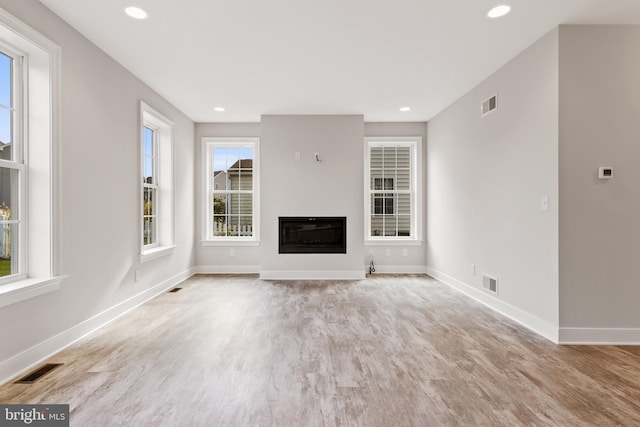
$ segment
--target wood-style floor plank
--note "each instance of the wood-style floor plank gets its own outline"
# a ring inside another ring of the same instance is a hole
[[[69,403],[72,426],[529,426],[640,425],[640,350],[636,347],[557,346],[432,279],[421,275],[375,275],[361,281],[262,281],[254,276],[198,276],[185,281],[180,292],[163,294],[46,361],[65,364],[33,385],[8,383],[0,387],[0,403]]]

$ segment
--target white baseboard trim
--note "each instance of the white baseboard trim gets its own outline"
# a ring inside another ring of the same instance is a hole
[[[194,268],[196,274],[256,274],[260,273],[260,265],[201,265]]]
[[[392,274],[426,274],[427,270],[426,266],[422,265],[375,265],[375,273]],[[368,263],[365,267],[365,270],[368,274],[369,268]]]
[[[141,292],[66,330],[43,341],[0,363],[0,385],[5,383],[34,367],[60,351],[151,299],[182,282],[194,274],[195,269],[191,268]]]
[[[358,280],[365,279],[365,274],[364,270],[360,270],[356,271],[260,271],[260,279],[265,280]]]
[[[453,288],[479,302],[502,315],[511,319],[549,340],[556,344],[559,344],[559,329],[552,324],[536,316],[496,298],[480,289],[474,287],[456,279],[431,267],[427,266],[426,271],[428,275]]]
[[[559,340],[560,344],[573,345],[640,345],[640,328],[560,328]]]

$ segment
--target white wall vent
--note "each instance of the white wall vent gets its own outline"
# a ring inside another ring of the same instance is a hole
[[[482,102],[481,105],[481,116],[483,117],[497,109],[497,94],[495,94],[490,97]]]
[[[484,290],[488,292],[492,293],[496,295],[498,294],[498,281],[497,277],[484,274],[483,273],[482,280],[482,285]]]

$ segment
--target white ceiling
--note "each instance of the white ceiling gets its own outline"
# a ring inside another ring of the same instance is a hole
[[[640,0],[178,0],[39,0],[196,122],[258,122],[261,114],[364,114],[366,121],[426,121],[434,116],[552,28],[563,23],[640,23]],[[513,6],[511,14],[496,20],[484,17],[489,8],[503,2]],[[143,7],[150,17],[143,21],[133,20],[123,13],[124,7],[133,5]],[[408,114],[397,111],[404,104],[413,108]],[[222,113],[213,112],[217,105],[228,110]]]

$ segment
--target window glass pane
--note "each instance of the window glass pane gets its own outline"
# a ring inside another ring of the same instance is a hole
[[[237,178],[237,189],[244,191],[251,191],[253,188],[253,173],[252,169],[241,169]],[[242,163],[247,163],[251,164],[252,162],[251,160],[247,160]]]
[[[240,201],[239,199],[240,195],[238,194],[229,194],[228,197],[228,202],[229,204],[228,209],[228,213],[232,215],[238,215],[240,212]]]
[[[213,211],[214,215],[224,215],[228,214],[228,196],[225,194],[218,194],[213,197]]]
[[[143,195],[143,215],[147,216],[148,215],[156,215],[156,210],[154,205],[156,197],[156,189],[152,188],[144,188]]]
[[[411,211],[410,200],[410,195],[408,194],[398,194],[397,197],[397,213],[400,215],[410,215]]]
[[[382,190],[383,184],[382,171],[380,170],[372,170],[371,173],[371,189],[374,190]]]
[[[213,215],[213,236],[227,236],[227,231],[228,219],[227,215]]]
[[[213,183],[213,188],[211,188],[215,191],[223,191],[227,189],[228,183],[228,175],[226,171],[214,171],[212,185]]]
[[[392,170],[396,168],[396,147],[383,147],[383,169],[388,170]]]
[[[397,236],[397,221],[396,217],[392,216],[384,216],[383,219],[384,236]]]
[[[397,147],[396,157],[397,161],[397,169],[409,169],[410,167],[411,159],[410,155],[411,151],[410,147]]]
[[[0,159],[7,160],[13,160],[12,147],[12,143],[13,113],[11,110],[0,108]]]
[[[239,200],[238,198],[239,208],[239,215],[252,215],[253,209],[253,203],[252,205],[253,195],[251,194],[239,194]]]
[[[410,188],[410,170],[408,169],[399,169],[397,172],[396,177],[396,181],[397,189],[402,190],[409,190]]]
[[[386,195],[383,200],[384,210],[384,215],[394,215],[395,213],[395,200],[394,196],[392,196]]]
[[[0,52],[0,105],[8,108],[12,107],[12,58]]]
[[[18,255],[17,257],[18,249],[18,224],[8,224],[0,224],[0,277],[3,277],[18,273]]]
[[[383,190],[394,190],[395,188],[394,181],[396,180],[393,178],[386,178],[386,176],[383,180]]]
[[[151,188],[145,188],[143,192],[143,244],[148,245],[157,243],[157,223],[156,219],[157,213],[157,206],[155,205],[157,197],[157,189]]]
[[[228,220],[227,235],[231,237],[238,237],[239,235],[239,216],[235,215],[233,215],[228,217]]]
[[[154,180],[154,159],[155,155],[154,150],[154,131],[147,127],[143,127],[143,179],[145,183],[151,184],[155,183]]]
[[[370,156],[370,168],[373,169],[382,169],[382,147],[371,147]]]
[[[240,236],[253,236],[253,229],[252,216],[240,216],[239,219],[239,230]]]
[[[382,216],[372,216],[371,219],[371,234],[369,234],[373,237],[379,237],[383,235],[383,221]]]
[[[372,211],[373,215],[383,215],[384,213],[384,194],[379,193],[375,193],[371,195],[372,199]]]
[[[411,225],[410,215],[400,215],[397,217],[398,223],[398,236],[405,236],[407,237],[411,235],[410,225]]]
[[[17,220],[18,218],[17,212],[18,206],[18,172],[16,169],[4,168],[0,168],[0,220]]]
[[[148,245],[156,243],[155,217],[144,217],[143,222],[143,244]]]

